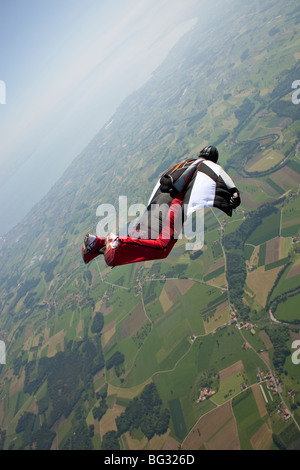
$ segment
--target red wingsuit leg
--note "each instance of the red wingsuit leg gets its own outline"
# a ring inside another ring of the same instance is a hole
[[[122,265],[136,262],[140,262],[149,260],[162,259],[167,257],[177,241],[178,240],[174,238],[175,226],[176,221],[177,223],[181,231],[182,226],[182,222],[179,217],[182,217],[181,205],[184,194],[180,192],[173,200],[170,206],[162,231],[156,240],[148,239],[140,239],[129,237],[118,237],[118,247],[115,249],[108,245],[104,255],[105,260],[108,265],[113,266]],[[178,220],[180,220],[179,225]]]

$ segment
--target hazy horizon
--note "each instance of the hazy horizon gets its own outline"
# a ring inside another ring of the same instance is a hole
[[[35,0],[9,2],[5,0],[0,0],[0,48],[2,60],[0,71],[0,80],[6,84],[6,104],[0,104],[1,171],[0,176],[0,235],[6,235],[49,190],[71,163],[109,119],[124,99],[149,80],[153,72],[163,61],[171,49],[185,33],[195,25],[200,5],[208,5],[207,0],[188,0],[184,3],[180,0],[114,0],[108,3],[97,0],[91,0],[87,3],[80,0],[70,0],[46,2]]]

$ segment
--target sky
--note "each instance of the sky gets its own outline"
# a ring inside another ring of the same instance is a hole
[[[130,93],[142,86],[161,63],[178,40],[196,24],[199,6],[208,0],[0,0],[0,236],[5,235],[48,191],[71,163],[109,119],[120,104]]]

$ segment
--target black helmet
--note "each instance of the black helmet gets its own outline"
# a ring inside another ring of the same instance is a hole
[[[206,146],[206,147],[202,149],[199,155],[199,157],[203,157],[206,159],[211,161],[215,163],[218,161],[219,154],[217,148],[213,146]]]

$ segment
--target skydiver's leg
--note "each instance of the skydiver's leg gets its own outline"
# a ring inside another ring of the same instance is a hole
[[[166,258],[169,254],[176,242],[175,233],[180,231],[182,227],[182,209],[181,205],[183,197],[183,193],[179,193],[173,200],[166,218],[165,223],[159,236],[156,240],[135,238],[131,237],[119,237],[116,241],[115,248],[110,244],[108,242],[104,256],[106,263],[111,266],[114,266],[143,261]]]
[[[167,257],[175,244],[177,240],[173,239],[168,241],[168,244],[164,243],[163,245],[155,242],[156,240],[135,239],[128,237],[120,237],[118,246],[115,250],[110,246],[105,250],[104,256],[106,263],[111,266],[115,266],[132,263],[158,259],[162,259]]]

